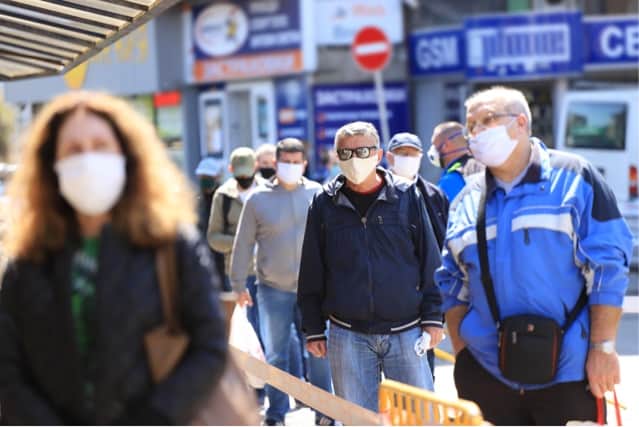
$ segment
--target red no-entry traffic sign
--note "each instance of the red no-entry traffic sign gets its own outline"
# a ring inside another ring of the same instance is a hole
[[[357,33],[355,37],[351,48],[353,57],[357,64],[366,71],[378,71],[384,68],[390,59],[392,52],[392,46],[384,32],[377,27],[370,26],[364,28]]]

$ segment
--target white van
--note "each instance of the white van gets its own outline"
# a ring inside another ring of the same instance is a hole
[[[639,150],[639,90],[636,86],[632,88],[596,90],[574,90],[566,93],[560,107],[560,117],[556,140],[558,149],[576,153],[586,158],[602,173],[614,192],[621,211],[628,222],[634,237],[634,250],[632,264],[636,266],[638,262],[637,250],[639,245],[639,205],[638,182]]]

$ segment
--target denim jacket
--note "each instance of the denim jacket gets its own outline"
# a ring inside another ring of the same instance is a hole
[[[441,326],[441,298],[433,280],[434,271],[440,264],[440,256],[436,240],[421,195],[415,185],[380,168],[378,172],[386,184],[363,218],[341,190],[345,183],[345,177],[339,176],[325,186],[323,191],[314,197],[308,215],[299,276],[298,302],[302,315],[302,324],[308,340],[324,339],[325,322],[329,318],[339,326],[365,333],[382,334],[398,332],[421,324]]]

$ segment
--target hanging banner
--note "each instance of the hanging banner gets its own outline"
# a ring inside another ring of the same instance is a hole
[[[336,85],[316,85],[313,89],[313,102],[315,130],[315,147],[316,165],[322,165],[321,160],[327,157],[327,152],[333,149],[335,132],[345,124],[355,121],[364,121],[371,122],[381,134],[380,121],[376,95],[374,85],[370,84]],[[384,83],[384,89],[390,134],[401,132],[410,131],[407,89],[405,83]],[[382,146],[385,147],[388,141],[382,141]]]
[[[409,42],[409,56],[410,68],[412,75],[432,75],[437,74],[460,73],[465,71],[465,38],[463,28],[447,28],[422,31],[411,34]]]
[[[586,68],[600,68],[637,67],[639,63],[639,18],[635,15],[627,15],[625,16],[607,16],[585,17],[583,22],[585,35],[588,40],[585,61]]]
[[[303,141],[309,141],[308,118],[308,101],[306,81],[303,77],[278,78],[275,82],[277,117],[277,130],[278,140],[289,137],[297,138]]]
[[[284,0],[262,1],[237,0],[232,2],[226,2],[204,5],[193,5],[191,11],[191,28],[193,59],[191,74],[193,82],[209,82],[297,73],[304,70],[302,47],[301,13],[299,0]]]
[[[583,47],[581,13],[577,12],[559,13],[511,14],[504,15],[475,17],[466,19],[465,24],[467,61],[466,76],[474,80],[510,80],[573,74],[580,74],[583,70]]]

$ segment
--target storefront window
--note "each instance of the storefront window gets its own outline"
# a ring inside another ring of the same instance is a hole
[[[155,123],[155,112],[153,103],[153,99],[151,95],[134,95],[126,98],[133,108],[145,117],[150,123]]]
[[[162,140],[166,143],[169,154],[173,161],[182,169],[185,165],[183,139],[183,127],[181,97],[180,92],[176,91],[157,93],[154,96],[154,105],[156,109],[156,126],[158,134]]]
[[[567,147],[580,148],[616,150],[625,150],[625,138],[627,110],[627,105],[622,103],[574,102],[569,105],[567,120],[566,143]]]

